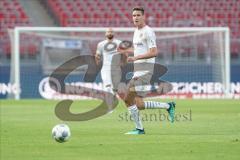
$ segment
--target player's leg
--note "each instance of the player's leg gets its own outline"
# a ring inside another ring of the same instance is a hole
[[[112,88],[115,93],[117,93],[119,85],[121,81],[122,73],[120,66],[116,66],[112,65],[111,72],[111,82]]]
[[[124,99],[125,103],[128,108],[128,110],[132,118],[135,123],[136,129],[133,130],[129,132],[125,133],[126,134],[135,134],[133,135],[141,134],[145,134],[141,119],[138,107],[137,106],[135,103],[135,98],[137,95],[134,89],[134,87],[130,81],[130,84],[126,95]]]
[[[141,87],[141,89],[142,91],[138,91],[137,94],[139,96],[136,96],[135,101],[139,109],[143,110],[144,109],[166,109],[168,111],[170,118],[171,122],[174,122],[175,108],[175,102],[171,102],[167,103],[166,102],[148,101],[143,101],[143,98],[141,97],[146,97],[146,96],[148,93],[147,85],[151,83],[150,82],[152,75],[150,74],[146,74],[145,76],[138,79],[136,84]],[[143,90],[145,92],[142,92]]]
[[[145,109],[143,97],[137,95],[136,97],[135,95],[135,102],[139,110],[144,110]]]
[[[144,108],[147,109],[166,109],[168,112],[170,117],[170,121],[173,122],[174,122],[175,110],[175,104],[176,106],[175,102],[171,102],[167,103],[154,101],[144,101]]]
[[[115,66],[105,65],[104,67],[103,65],[101,72],[101,76],[103,83],[103,85],[104,89],[108,91],[109,92],[116,94],[118,89],[118,85],[120,84],[121,78],[121,70],[120,66]]]
[[[135,97],[135,102],[139,110],[150,109],[167,109],[167,110],[171,116],[173,113],[174,115],[173,111],[174,113],[175,104],[176,106],[175,102],[171,102],[167,103],[154,101],[144,101],[142,97],[138,96]]]
[[[173,103],[174,102],[164,103],[166,102],[151,101],[144,101],[144,105],[145,109],[169,109]]]
[[[109,92],[112,92],[112,85],[111,74],[111,70],[109,65],[105,65],[103,66],[102,67],[101,72],[101,76],[103,84],[103,90],[105,90]]]
[[[111,72],[110,67],[109,65],[105,65],[103,66],[102,67],[101,72],[101,76],[103,85],[102,87],[104,88],[102,88],[105,92],[113,94],[114,96],[116,95],[114,91],[113,90],[112,82],[111,77]],[[114,100],[111,98],[114,98],[110,96],[106,96],[106,99],[105,99],[107,103],[108,104],[112,104]],[[108,108],[109,112],[108,110],[108,113],[112,113],[113,111],[112,105],[109,105]]]

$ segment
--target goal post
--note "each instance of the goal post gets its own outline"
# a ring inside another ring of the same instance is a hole
[[[156,34],[158,46],[159,51],[161,56],[157,59],[162,59],[164,63],[168,66],[170,64],[189,65],[186,67],[191,67],[197,63],[201,64],[200,67],[209,62],[212,66],[211,72],[205,73],[210,75],[204,75],[204,71],[199,68],[199,75],[205,76],[201,82],[209,78],[206,76],[212,76],[209,81],[215,81],[221,83],[223,87],[223,93],[226,97],[230,92],[230,35],[228,27],[196,27],[178,28],[172,27],[174,28],[153,28]],[[92,41],[88,38],[99,41],[104,39],[104,33],[107,28],[81,27],[15,27],[14,31],[10,32],[12,52],[11,53],[11,76],[10,78],[12,82],[21,88],[21,60],[20,56],[21,38],[21,34],[36,35],[40,37],[54,37],[56,33],[58,38],[62,36],[65,40],[69,32],[83,33],[88,33],[91,35],[81,38],[86,38],[87,41]],[[112,28],[117,34],[116,38],[124,41],[126,37],[130,42],[133,37],[126,33],[133,33],[135,28]],[[198,62],[199,59],[202,53],[200,53],[201,47],[199,47],[200,42],[204,50],[204,62]],[[14,95],[14,99],[21,99],[21,92]],[[97,37],[91,37],[92,33],[101,33],[101,36]],[[191,81],[191,76],[188,80],[184,76],[182,81]],[[187,48],[188,42],[192,46]],[[193,77],[193,81],[199,77]],[[60,36],[63,32],[67,33]],[[189,52],[182,50],[190,50]],[[124,37],[121,35],[125,33]],[[192,70],[188,72],[195,72]],[[180,83],[182,80],[179,79]],[[205,49],[208,47],[210,49]],[[198,72],[198,69],[195,71]]]

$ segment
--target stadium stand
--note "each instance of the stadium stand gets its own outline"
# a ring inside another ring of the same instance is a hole
[[[71,1],[65,0],[47,0],[47,4],[48,8],[52,11],[53,15],[58,21],[61,26],[117,26],[132,27],[131,16],[129,10],[135,6],[144,6],[147,14],[146,17],[148,21],[152,26],[173,27],[189,27],[187,26],[195,27],[199,26],[200,27],[207,26],[211,27],[218,26],[229,26],[232,31],[232,36],[235,37],[240,38],[240,32],[239,28],[240,24],[240,0],[219,0],[215,1],[203,0],[195,1],[179,0],[173,1],[167,0],[157,1],[159,0],[147,1],[141,0],[136,2],[132,0],[126,2],[121,0],[109,0],[105,1],[97,0],[92,0],[88,1],[84,0],[75,0]],[[151,16],[148,14],[151,13]]]
[[[1,0],[0,3],[0,47],[2,51],[0,51],[0,52],[8,57],[10,57],[10,39],[8,34],[8,30],[9,28],[13,28],[16,26],[30,26],[32,25],[29,20],[29,18],[26,14],[23,8],[20,4],[18,0],[11,0],[13,1],[7,0]],[[28,46],[26,47],[30,48],[32,47]],[[22,48],[25,49],[27,48]]]
[[[233,58],[240,57],[240,0],[215,0],[217,1],[205,0],[192,1],[186,0],[177,0],[173,1],[169,0],[153,0],[149,1],[141,0],[137,1],[131,0],[126,1],[118,0],[104,0],[106,1],[98,0],[44,0],[42,2],[45,6],[49,14],[59,26],[70,27],[86,26],[97,27],[132,27],[131,16],[130,11],[133,6],[143,6],[146,11],[146,16],[148,24],[154,27],[202,27],[229,26],[231,30],[231,50]],[[7,32],[7,28],[12,28],[15,26],[25,26],[34,25],[29,22],[29,18],[24,11],[23,7],[20,5],[19,0],[0,0],[0,44],[3,54],[9,55],[10,51],[10,47],[9,38]],[[28,55],[34,55],[37,49],[35,45],[26,43],[27,44],[20,49],[25,50]]]

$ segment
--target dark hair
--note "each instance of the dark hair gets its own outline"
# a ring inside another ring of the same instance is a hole
[[[142,15],[144,15],[144,11],[143,7],[135,7],[131,10],[134,11],[141,11],[142,13]]]

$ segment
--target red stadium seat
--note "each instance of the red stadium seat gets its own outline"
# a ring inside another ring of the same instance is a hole
[[[8,55],[9,58],[10,56],[10,44],[9,37],[7,31],[8,28],[14,28],[15,26],[30,25],[28,16],[26,15],[22,6],[20,5],[19,0],[10,0],[12,1],[6,0],[2,0],[4,1],[0,1],[0,39],[2,40],[0,45],[3,46],[4,46],[3,49],[4,54]]]
[[[237,1],[228,0],[224,1],[223,0],[219,1],[201,0],[197,1],[181,0],[161,0],[163,1],[155,0],[147,1],[141,0],[137,1],[133,0],[124,1],[120,0],[108,0],[104,1],[100,0],[91,1],[87,0],[46,0],[46,5],[50,10],[55,20],[62,26],[91,26],[98,27],[107,26],[128,27],[132,27],[132,22],[131,10],[133,6],[142,5],[146,11],[146,19],[151,16],[154,20],[151,26],[156,27],[171,27],[175,26],[177,22],[181,22],[182,27],[190,25],[186,22],[196,21],[200,24],[192,23],[191,26],[229,26],[231,30],[231,39],[240,39],[240,10]],[[20,0],[0,0],[0,18],[1,26],[0,30],[1,36],[3,31],[2,28],[12,28],[17,25],[29,25],[29,19],[19,1]]]

